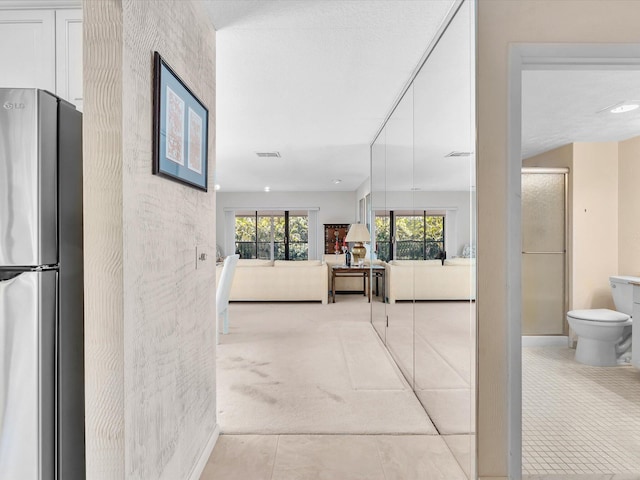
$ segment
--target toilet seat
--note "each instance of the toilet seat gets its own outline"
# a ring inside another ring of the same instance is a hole
[[[582,310],[573,310],[568,312],[567,316],[574,319],[584,321],[588,321],[609,324],[619,324],[628,322],[631,318],[629,315],[616,311],[608,309],[586,309]]]

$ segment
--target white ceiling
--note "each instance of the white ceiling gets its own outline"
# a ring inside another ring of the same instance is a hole
[[[369,175],[369,144],[455,1],[451,0],[274,0],[208,0],[208,9],[217,31],[216,180],[222,191],[261,191],[267,185],[274,191],[294,191],[355,190]],[[255,156],[257,151],[279,151],[283,158],[262,159]],[[341,179],[342,183],[334,185],[332,179]]]
[[[217,149],[216,182],[222,185],[221,191],[262,191],[266,185],[273,191],[353,191],[369,176],[369,145],[454,2],[431,0],[209,0],[207,4],[217,32]],[[384,136],[386,158],[385,188],[395,190],[465,190],[474,184],[473,158],[444,158],[449,151],[473,151],[472,66],[468,11],[461,10],[428,60],[410,92],[390,120]],[[522,151],[525,158],[575,141],[616,141],[640,135],[640,110],[618,115],[599,111],[618,102],[640,99],[640,71],[566,71],[523,71]],[[258,151],[279,151],[283,158],[262,159],[255,156]]]
[[[562,71],[523,71],[522,88],[522,153],[525,158],[574,142],[595,142],[620,141],[640,134],[640,109],[620,114],[610,113],[606,107],[625,101],[635,101],[640,104],[640,71],[625,70],[621,71],[590,71],[584,70]]]

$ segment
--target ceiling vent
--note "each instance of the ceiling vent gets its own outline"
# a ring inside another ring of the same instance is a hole
[[[471,156],[471,152],[453,151],[446,155],[445,154],[445,158],[448,157],[467,157]]]
[[[270,152],[256,152],[256,155],[260,158],[280,158],[281,156],[280,152],[274,151]]]

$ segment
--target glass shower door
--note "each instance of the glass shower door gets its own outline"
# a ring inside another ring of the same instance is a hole
[[[562,169],[553,170],[532,168],[522,170],[522,317],[522,335],[565,335],[566,289],[565,283],[566,275],[566,170]]]

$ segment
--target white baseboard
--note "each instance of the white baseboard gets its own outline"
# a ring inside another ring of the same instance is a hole
[[[553,336],[522,336],[522,347],[569,347],[569,341],[567,336]]]
[[[199,480],[205,468],[209,458],[212,452],[219,437],[220,433],[220,428],[217,423],[213,432],[201,454],[201,455],[189,476],[189,480]]]

